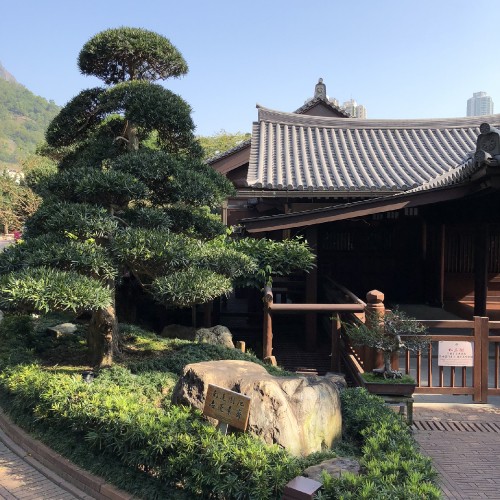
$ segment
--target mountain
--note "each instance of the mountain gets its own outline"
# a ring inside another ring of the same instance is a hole
[[[44,134],[47,126],[60,109],[56,104],[34,94],[25,87],[17,82],[14,76],[7,71],[0,63],[0,170],[7,169],[20,170],[19,162],[35,150],[36,146],[44,140]]]
[[[0,62],[0,79],[2,79],[13,83],[17,83],[17,82],[14,76],[7,71]]]

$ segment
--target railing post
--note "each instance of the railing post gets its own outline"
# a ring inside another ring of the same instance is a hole
[[[331,370],[335,372],[340,372],[340,342],[341,326],[340,315],[336,314],[331,317]]]
[[[365,309],[366,315],[366,323],[368,327],[374,326],[382,321],[385,314],[384,295],[383,293],[377,290],[373,290],[368,292],[366,296],[367,302]],[[383,365],[383,354],[378,350],[368,347],[363,348],[364,367],[365,371],[370,371]]]
[[[488,399],[489,359],[489,317],[481,317],[481,362],[481,403],[487,403]]]
[[[473,376],[474,388],[473,401],[479,403],[486,403],[488,395],[488,351],[489,321],[487,317],[474,316],[474,361]]]
[[[273,295],[271,287],[267,286],[264,289],[264,295],[263,299],[264,305],[263,332],[263,359],[270,358],[272,355],[272,349],[273,351],[272,342],[273,337],[272,328],[272,321],[271,310],[273,302]]]

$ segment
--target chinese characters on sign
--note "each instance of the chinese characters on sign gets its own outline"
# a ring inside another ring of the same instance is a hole
[[[208,416],[216,419],[238,429],[245,430],[248,424],[250,405],[250,397],[210,384],[209,383],[203,413]]]
[[[438,365],[441,366],[470,367],[474,365],[473,361],[474,347],[472,342],[464,341],[440,341],[438,348]]]

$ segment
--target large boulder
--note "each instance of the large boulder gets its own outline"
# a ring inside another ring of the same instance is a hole
[[[233,348],[235,347],[232,339],[232,335],[230,331],[226,326],[218,325],[210,328],[201,328],[196,331],[195,341],[202,343],[206,343],[216,345],[220,345],[229,348]]]
[[[173,392],[172,401],[176,404],[184,404],[203,409],[208,385],[213,384],[251,397],[248,431],[269,444],[278,444],[297,456],[304,455],[330,448],[336,440],[340,439],[342,426],[339,390],[346,385],[344,378],[338,374],[323,377],[309,376],[275,377],[269,374],[262,366],[246,361],[227,360],[196,363],[187,365]]]
[[[235,348],[234,344],[232,340],[232,335],[230,331],[227,327],[220,325],[208,328],[198,328],[190,327],[174,324],[165,327],[160,335],[167,338],[177,338],[179,339],[224,346],[230,348]]]

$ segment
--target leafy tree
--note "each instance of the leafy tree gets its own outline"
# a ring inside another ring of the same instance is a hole
[[[157,78],[178,77],[187,71],[187,65],[178,51],[163,37],[142,29],[120,28],[101,32],[84,45],[78,60],[81,72],[101,78],[107,86],[83,90],[65,106],[49,125],[43,150],[58,162],[57,174],[43,168],[28,174],[28,180],[44,199],[40,208],[26,223],[25,242],[9,248],[0,255],[0,307],[27,310],[67,310],[93,313],[89,324],[88,343],[93,366],[111,365],[113,354],[119,348],[117,323],[114,306],[114,293],[117,282],[126,274],[133,275],[137,283],[156,300],[170,307],[184,307],[202,303],[229,292],[235,279],[256,272],[257,259],[228,244],[225,227],[211,213],[233,190],[232,185],[203,161],[201,148],[193,133],[190,107],[182,98],[154,82]]]
[[[224,130],[223,130],[212,136],[199,136],[198,139],[204,151],[204,158],[207,159],[211,158],[226,151],[251,138],[251,134],[238,132],[234,133],[229,133]]]

